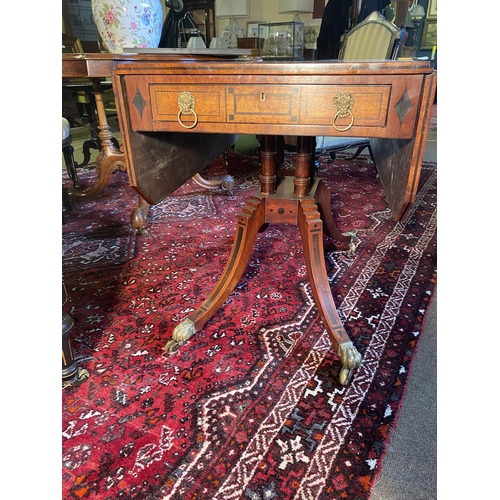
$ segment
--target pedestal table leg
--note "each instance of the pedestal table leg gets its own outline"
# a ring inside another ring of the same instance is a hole
[[[95,185],[89,188],[83,190],[75,189],[70,189],[68,193],[71,197],[78,199],[91,199],[99,195],[106,186],[113,171],[117,169],[126,170],[126,166],[123,153],[115,146],[116,141],[111,132],[106,115],[102,96],[103,92],[100,89],[100,85],[96,83],[96,89],[94,93],[96,106],[98,117],[99,138],[101,142],[101,149],[96,160],[95,165],[97,173],[97,180]]]

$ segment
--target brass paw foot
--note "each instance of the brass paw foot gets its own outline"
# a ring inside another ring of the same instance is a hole
[[[344,386],[348,384],[352,376],[354,368],[355,369],[360,367],[362,361],[361,356],[357,350],[351,342],[345,342],[340,344],[338,350],[338,354],[343,366],[340,372],[340,383]]]
[[[172,339],[168,341],[165,345],[164,349],[167,354],[172,354],[178,351],[178,349],[196,332],[193,321],[186,319],[175,327],[172,335]]]
[[[350,233],[346,233],[351,237],[350,241],[348,245],[348,252],[350,253],[354,253],[356,249],[356,243],[359,241],[355,233],[353,232],[348,232]]]

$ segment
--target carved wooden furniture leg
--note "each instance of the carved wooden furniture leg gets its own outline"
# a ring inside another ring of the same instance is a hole
[[[322,190],[323,182],[316,178],[312,187],[310,196],[301,200],[298,213],[298,224],[303,242],[305,259],[313,296],[321,317],[333,346],[337,352],[342,363],[342,368],[340,374],[340,383],[345,386],[349,381],[355,368],[359,367],[361,363],[361,356],[352,343],[345,330],[338,315],[331,292],[324,258],[323,235],[324,230],[322,218],[318,206],[315,202],[315,193],[318,188]],[[345,236],[336,230],[334,238],[338,235],[342,238]]]
[[[229,259],[218,283],[203,303],[174,329],[171,340],[166,343],[165,350],[168,354],[172,354],[193,335],[202,328],[205,323],[220,307],[234,289],[243,273],[253,249],[255,238],[265,221],[264,212],[264,204],[260,198],[253,195],[237,217],[237,229]]]
[[[204,188],[211,189],[221,189],[228,192],[230,194],[232,194],[232,190],[234,187],[234,180],[232,176],[228,175],[224,175],[216,179],[210,180],[203,177],[198,173],[193,176],[192,179],[195,183]]]
[[[217,285],[201,305],[175,328],[172,335],[172,339],[165,344],[165,351],[169,354],[176,352],[192,335],[201,329],[206,322],[219,308],[234,289],[244,271],[250,257],[257,234],[265,225],[265,203],[262,197],[275,190],[276,174],[276,141],[274,136],[264,136],[262,149],[261,182],[261,194],[252,195],[237,217],[237,227],[231,252],[227,263]]]
[[[291,190],[290,178],[284,180],[290,185],[282,187],[284,192],[276,201],[282,205],[276,211],[284,217],[281,221],[279,217],[273,217],[274,222],[288,222],[291,214],[300,230],[304,248],[304,254],[313,296],[321,317],[334,348],[337,352],[342,363],[342,368],[340,374],[340,383],[345,386],[349,381],[355,368],[359,368],[361,361],[361,356],[351,342],[338,316],[329,285],[324,257],[323,239],[323,232],[343,241],[351,240],[351,236],[345,236],[338,231],[331,215],[330,206],[330,199],[328,190],[322,181],[314,179],[310,187],[311,180],[310,173],[313,166],[314,139],[310,137],[298,137],[295,170],[295,176],[293,180],[293,197],[286,196]],[[287,198],[300,200],[295,208],[289,204],[285,206],[284,202]],[[323,223],[324,219],[328,220],[328,227],[324,230]],[[320,201],[322,208],[321,214],[316,199]],[[287,210],[290,215],[286,215]]]
[[[62,315],[62,385],[63,389],[67,387],[80,385],[89,378],[89,372],[78,364],[73,355],[71,343],[69,336],[74,324],[73,320],[69,314],[63,312]]]
[[[83,144],[82,148],[82,152],[84,157],[82,164],[77,164],[77,167],[81,168],[85,167],[89,164],[91,156],[90,149],[101,150],[101,145],[100,141],[98,142],[96,138],[92,138],[86,140]]]
[[[71,136],[66,139],[62,141],[62,150],[68,174],[72,181],[75,188],[79,188],[79,183],[76,168],[78,166],[74,160],[74,149],[71,143]]]
[[[113,171],[117,169],[126,170],[126,166],[123,153],[115,146],[116,140],[113,136],[107,120],[102,95],[103,94],[99,84],[95,82],[96,91],[94,92],[99,122],[99,138],[102,146],[95,163],[98,177],[96,183],[93,187],[83,190],[71,189],[68,194],[78,199],[91,199],[99,195],[106,186]]]
[[[324,182],[316,182],[311,190],[311,192],[317,205],[323,222],[324,232],[326,235],[339,241],[349,244],[349,252],[353,253],[356,247],[357,237],[354,232],[342,233],[338,230],[331,213],[330,195],[330,191]]]
[[[90,149],[98,150],[102,150],[102,143],[100,138],[92,138],[86,140],[83,144],[82,151],[84,158],[83,162],[81,164],[77,163],[76,165],[79,169],[87,166],[87,165],[91,166],[93,164],[89,164],[91,156]],[[119,150],[120,146],[118,140],[113,136],[111,140],[116,149]]]
[[[321,180],[310,178],[313,155],[313,139],[309,137],[299,137],[294,177],[277,178],[277,164],[278,158],[276,136],[263,136],[261,159],[261,192],[253,195],[239,214],[236,235],[228,263],[217,285],[203,304],[175,328],[171,339],[165,345],[166,352],[172,354],[195,333],[201,329],[206,322],[224,302],[236,285],[242,274],[250,256],[257,232],[271,223],[294,224],[299,227],[304,248],[304,253],[313,295],[321,317],[334,348],[337,352],[342,363],[340,374],[340,383],[345,386],[349,381],[353,372],[361,363],[361,356],[350,340],[339,318],[331,292],[324,259],[323,232],[338,238],[342,241],[351,241],[352,237],[339,232],[327,207],[330,200],[328,190]],[[322,207],[323,217],[328,221],[325,230],[318,202]]]
[[[141,235],[145,236],[148,234],[147,225],[147,217],[150,205],[143,197],[139,195],[139,203],[138,207],[134,208],[131,215],[131,224],[133,228],[138,230]]]

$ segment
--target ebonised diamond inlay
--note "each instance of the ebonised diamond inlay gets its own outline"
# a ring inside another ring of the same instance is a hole
[[[134,98],[132,102],[138,111],[140,115],[140,116],[142,120],[142,114],[146,104],[146,102],[142,96],[137,86],[136,88],[136,92]]]
[[[401,125],[403,121],[408,112],[412,109],[412,105],[408,94],[406,89],[403,95],[397,104],[395,106],[395,110],[397,111],[400,121]]]

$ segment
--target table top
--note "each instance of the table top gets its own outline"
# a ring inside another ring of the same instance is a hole
[[[140,65],[151,68],[157,64],[173,67],[177,64],[181,64],[208,68],[207,63],[219,69],[226,67],[234,69],[235,64],[246,72],[260,72],[268,74],[294,75],[299,74],[368,74],[394,73],[403,74],[428,74],[434,71],[429,61],[408,60],[352,61],[329,60],[299,61],[265,61],[258,57],[247,56],[223,57],[212,54],[207,51],[207,55],[167,53],[140,53],[131,54],[88,53],[62,54],[62,78],[109,78],[119,65]]]

